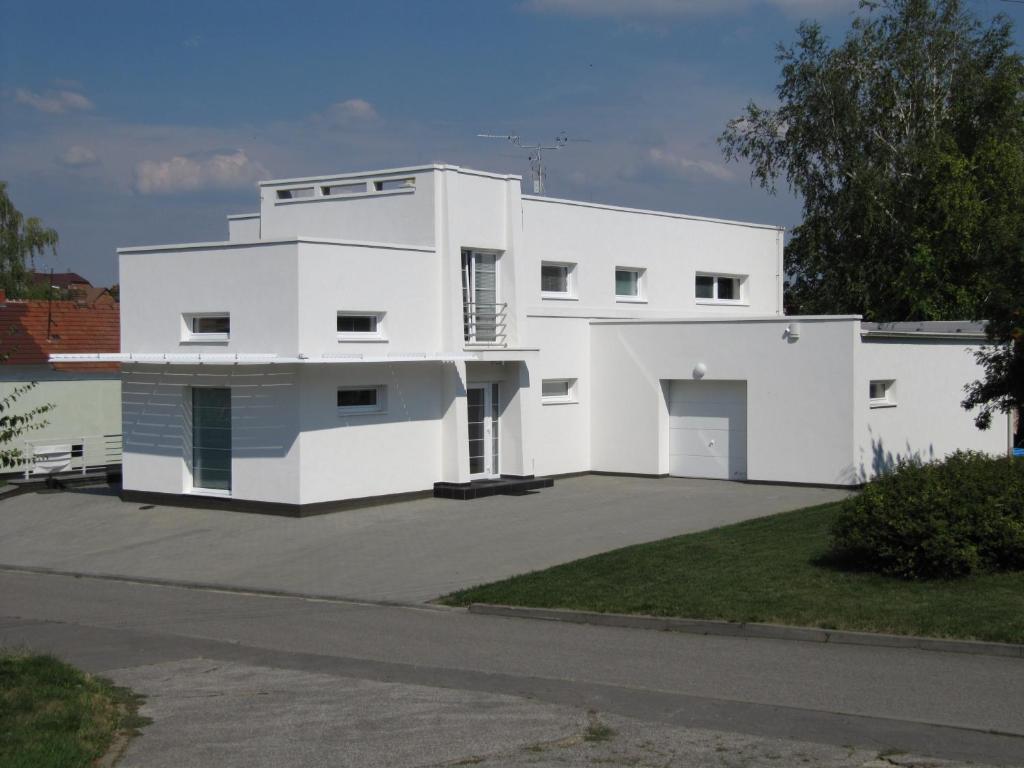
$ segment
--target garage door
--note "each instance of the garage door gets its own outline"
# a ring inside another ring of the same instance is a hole
[[[669,411],[670,419],[670,474],[676,476],[727,479],[745,479],[747,474],[746,457],[746,381],[672,381],[670,389]]]

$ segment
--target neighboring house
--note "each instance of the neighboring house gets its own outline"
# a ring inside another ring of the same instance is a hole
[[[259,213],[228,217],[229,241],[120,249],[123,318],[121,354],[68,359],[124,362],[124,490],[130,498],[213,497],[299,513],[350,501],[429,491],[438,481],[458,488],[479,479],[601,472],[841,485],[859,484],[904,456],[938,457],[958,448],[1006,452],[1006,427],[980,433],[959,405],[963,385],[981,374],[970,352],[984,340],[979,328],[963,324],[869,326],[856,316],[783,316],[783,232],[780,228],[521,194],[520,177],[481,172],[445,165],[263,182]]]
[[[7,397],[14,388],[33,381],[38,383],[35,388],[21,395],[11,407],[10,413],[23,413],[48,402],[56,406],[37,420],[48,422],[41,429],[29,431],[11,443],[29,460],[38,452],[40,464],[34,469],[59,471],[83,466],[103,466],[120,461],[121,403],[120,367],[117,363],[101,362],[68,365],[48,362],[50,354],[90,351],[116,352],[119,348],[119,307],[106,295],[93,305],[77,301],[9,300],[0,290],[0,353],[7,357],[0,364],[0,398]],[[15,472],[19,468],[2,468],[0,472]]]

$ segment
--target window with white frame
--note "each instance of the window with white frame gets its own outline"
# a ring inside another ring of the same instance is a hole
[[[695,297],[699,302],[710,303],[741,303],[744,299],[747,277],[738,275],[720,275],[704,273],[697,273],[695,279]]]
[[[576,388],[577,380],[573,378],[566,379],[546,379],[542,380],[542,403],[548,404],[559,403],[569,403],[576,402]]]
[[[541,269],[541,292],[542,298],[561,299],[570,299],[575,298],[575,271],[576,265],[572,263],[554,262],[542,262]]]
[[[362,414],[383,413],[386,409],[386,388],[383,384],[374,386],[344,387],[337,389],[337,407],[339,414]]]
[[[337,337],[339,341],[375,341],[386,340],[384,329],[384,312],[337,312]]]
[[[617,301],[630,301],[639,302],[645,300],[644,284],[645,270],[641,268],[625,267],[615,267],[615,296]]]
[[[869,381],[869,401],[871,407],[882,407],[893,406],[897,405],[896,396],[895,380],[883,380],[879,379]]]
[[[230,314],[226,312],[212,312],[208,313],[194,313],[182,315],[182,340],[202,342],[229,341],[230,337]]]

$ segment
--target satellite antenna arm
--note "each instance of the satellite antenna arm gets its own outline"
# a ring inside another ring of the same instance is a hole
[[[534,194],[544,194],[545,188],[546,170],[543,159],[543,151],[548,150],[555,150],[563,148],[570,142],[590,142],[590,139],[576,138],[570,138],[565,130],[556,135],[553,145],[545,145],[541,143],[531,144],[523,144],[519,135],[515,134],[496,134],[478,133],[477,137],[484,138],[505,139],[518,148],[532,150],[528,158],[530,163],[533,179]]]

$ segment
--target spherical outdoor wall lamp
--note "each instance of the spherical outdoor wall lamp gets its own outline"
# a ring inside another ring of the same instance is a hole
[[[698,380],[703,379],[707,372],[707,366],[702,362],[697,363],[692,372],[693,378]]]

